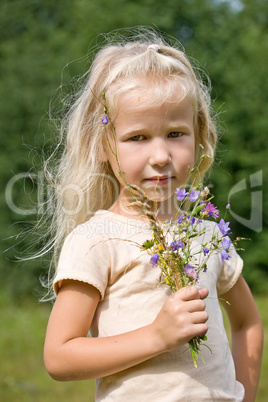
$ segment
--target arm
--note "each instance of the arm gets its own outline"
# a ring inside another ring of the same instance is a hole
[[[205,311],[205,303],[202,299],[206,297],[209,292],[205,289],[198,290],[194,286],[182,289],[168,298],[153,323],[130,332],[114,336],[99,338],[88,338],[87,334],[100,298],[98,290],[88,284],[78,281],[64,280],[52,311],[48,325],[44,350],[44,358],[46,367],[52,378],[63,381],[96,378],[112,374],[136,365],[164,352],[173,350],[189,341],[193,336],[206,334],[207,328],[206,322],[208,317]]]
[[[232,351],[235,365],[237,380],[241,382],[245,388],[245,397],[244,402],[254,402],[257,390],[261,365],[261,361],[263,344],[263,331],[261,319],[251,293],[244,279],[240,276],[237,282],[231,290],[221,297],[228,301],[230,305],[223,304],[231,324],[232,340]]]

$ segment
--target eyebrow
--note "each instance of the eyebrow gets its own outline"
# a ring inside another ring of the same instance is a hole
[[[138,128],[136,129],[131,130],[127,131],[126,129],[122,135],[123,137],[140,135],[143,134],[144,134],[148,131],[144,128]]]

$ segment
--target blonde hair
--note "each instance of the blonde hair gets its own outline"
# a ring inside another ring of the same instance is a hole
[[[160,87],[162,103],[174,91],[174,80],[178,80],[185,90],[185,94],[192,99],[195,110],[195,127],[196,143],[204,146],[204,152],[212,157],[202,166],[201,177],[206,172],[213,161],[216,138],[215,126],[211,117],[209,87],[204,85],[183,51],[169,44],[153,30],[145,28],[131,31],[132,39],[126,35],[122,38],[116,31],[116,35],[120,40],[115,40],[108,36],[108,43],[97,54],[90,69],[86,74],[87,79],[82,89],[78,93],[75,101],[63,119],[61,129],[61,136],[65,148],[58,164],[49,177],[54,189],[54,215],[52,225],[54,236],[53,242],[56,261],[64,239],[75,226],[86,221],[99,209],[108,209],[115,200],[119,186],[117,180],[109,164],[104,158],[105,148],[105,141],[104,128],[100,120],[104,117],[103,92],[105,93],[107,104],[110,111],[115,110],[117,98],[131,87],[134,78],[152,78],[156,85],[165,85],[165,99]],[[151,44],[158,45],[152,48]]]

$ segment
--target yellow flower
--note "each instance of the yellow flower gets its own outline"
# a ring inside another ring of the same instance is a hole
[[[166,276],[164,279],[167,285],[170,286],[172,285],[170,281]]]
[[[163,246],[161,243],[159,246],[158,244],[157,251],[161,251],[159,252],[163,251]]]

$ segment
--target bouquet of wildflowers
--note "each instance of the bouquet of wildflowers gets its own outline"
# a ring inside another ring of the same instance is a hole
[[[159,266],[161,273],[162,283],[168,285],[173,293],[183,287],[197,284],[199,279],[199,275],[201,271],[206,272],[208,259],[213,252],[220,252],[222,262],[230,258],[228,252],[232,242],[228,235],[230,231],[229,222],[225,222],[222,218],[217,224],[218,230],[215,230],[210,239],[204,243],[200,242],[201,247],[194,247],[193,242],[198,238],[203,236],[206,229],[202,224],[203,220],[211,218],[218,221],[219,211],[211,201],[213,197],[206,186],[203,190],[201,184],[187,191],[184,189],[176,189],[176,195],[178,202],[178,210],[177,215],[172,220],[160,224],[157,220],[157,214],[151,212],[150,201],[142,191],[135,186],[130,186],[133,190],[137,191],[143,200],[133,202],[130,206],[136,206],[142,209],[143,213],[148,217],[152,230],[152,238],[145,241],[142,246],[151,256],[150,261],[153,267]],[[197,360],[200,355],[200,344],[207,339],[205,335],[193,338],[189,344],[194,366],[197,367]],[[189,206],[186,210],[184,207],[185,204]]]

